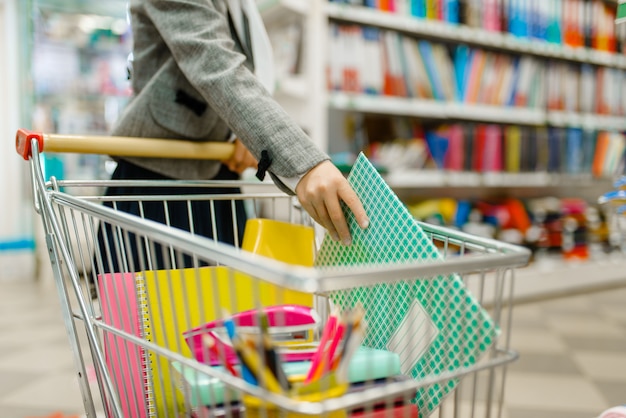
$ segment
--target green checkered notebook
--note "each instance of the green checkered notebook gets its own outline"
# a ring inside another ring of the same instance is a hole
[[[388,349],[400,355],[402,373],[418,379],[472,365],[493,342],[498,332],[496,325],[474,297],[468,292],[459,276],[451,275],[422,280],[406,281],[352,289],[331,293],[331,300],[340,307],[351,307],[359,301],[365,306],[368,331],[363,344],[379,349]],[[370,226],[365,230],[361,230],[351,212],[344,206],[354,243],[347,247],[333,241],[329,236],[325,236],[316,260],[316,267],[323,269],[343,269],[358,265],[399,263],[417,260],[435,260],[443,258],[437,248],[362,153],[350,172],[348,180],[361,200],[370,219]],[[415,399],[421,416],[427,416],[438,407],[444,397],[459,383],[455,380],[420,389]]]

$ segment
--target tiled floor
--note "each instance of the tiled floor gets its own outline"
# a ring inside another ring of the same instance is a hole
[[[512,344],[521,354],[520,360],[509,368],[506,383],[506,400],[503,416],[509,418],[592,418],[608,407],[626,403],[626,288],[515,306]],[[82,405],[70,349],[59,310],[59,299],[53,286],[28,283],[0,283],[0,418],[48,417],[57,412],[82,415]]]

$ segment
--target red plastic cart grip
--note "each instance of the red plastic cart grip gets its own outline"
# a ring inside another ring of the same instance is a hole
[[[39,132],[35,132],[24,129],[18,129],[16,136],[16,148],[17,152],[24,160],[28,160],[32,155],[31,142],[34,138],[38,140],[39,147],[39,151],[42,152],[44,147],[44,137],[43,133]]]

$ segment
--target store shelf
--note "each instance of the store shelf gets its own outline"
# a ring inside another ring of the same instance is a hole
[[[509,34],[449,24],[444,22],[420,19],[409,16],[404,16],[364,7],[329,3],[326,10],[329,18],[341,21],[374,26],[444,41],[466,43],[516,53],[530,54],[543,57],[560,59],[618,68],[626,69],[626,56],[585,48],[575,48],[539,41],[521,39]]]
[[[345,93],[341,92],[332,92],[329,96],[329,104],[331,108],[342,110],[349,110],[370,113],[442,119],[453,119],[501,123],[532,125],[542,125],[546,122],[544,110],[539,109],[505,107],[486,105],[472,105],[460,103],[451,103],[432,100]]]
[[[562,127],[571,127],[604,130],[611,130],[626,131],[626,117],[622,116],[599,115],[582,113],[558,111],[549,111],[547,117],[548,123],[553,126]]]
[[[624,286],[626,282],[626,254],[615,253],[608,255],[603,255],[601,259],[586,261],[566,261],[559,257],[532,262],[529,266],[517,269],[512,276],[510,271],[506,273],[505,281],[497,280],[494,271],[486,274],[483,282],[478,275],[470,275],[466,280],[467,288],[486,306],[493,304],[495,300],[494,295],[498,294],[496,287],[497,283],[504,283],[503,295],[504,300],[508,302],[511,296],[514,303],[524,303],[549,298],[565,296],[583,292],[594,291],[619,286]],[[515,277],[511,289],[511,277]]]
[[[604,259],[584,262],[568,262],[561,260],[545,260],[534,263],[528,267],[518,270],[515,282],[514,299],[519,302],[551,296],[560,296],[582,291],[598,289],[621,284],[626,284],[626,254],[615,253],[617,254],[607,255]]]
[[[594,178],[588,174],[567,174],[540,172],[508,173],[504,172],[481,173],[473,172],[453,172],[433,170],[410,170],[390,172],[384,176],[386,181],[399,197],[407,201],[418,201],[425,198],[443,198],[453,196],[459,199],[484,199],[505,197],[526,198],[534,198],[544,196],[567,197],[577,196],[594,202],[599,195],[612,189],[612,179]]]
[[[442,187],[463,188],[490,188],[495,187],[518,188],[551,188],[588,187],[599,188],[610,187],[611,182],[607,179],[595,179],[590,175],[573,175],[542,172],[509,173],[499,172],[484,173],[468,172],[453,172],[434,170],[408,170],[404,171],[391,172],[385,175],[386,182],[393,188],[438,188]]]
[[[40,0],[37,4],[39,8],[61,13],[74,14],[76,13],[91,14],[106,16],[110,16],[118,18],[125,19],[128,5],[126,0],[109,0],[105,1],[87,0]]]
[[[456,103],[446,103],[446,116],[449,118],[465,120],[480,121],[499,123],[507,123],[529,125],[541,125],[546,123],[545,113],[542,109],[514,107],[507,107],[488,105]]]
[[[345,93],[341,92],[331,92],[329,95],[329,103],[330,107],[340,110],[352,110],[367,113],[374,113],[396,115],[439,118],[446,118],[446,114],[447,103],[439,102],[432,100],[422,100],[397,97]]]
[[[626,131],[626,117],[561,111],[547,111],[543,109],[531,108],[507,107],[477,104],[469,104],[454,102],[442,102],[433,100],[371,95],[339,92],[330,92],[329,97],[329,107],[339,110],[346,110],[367,113],[382,114],[439,119],[449,119],[471,121],[478,121],[486,123],[497,123],[527,125],[548,125],[558,127],[573,127],[600,130],[609,130]],[[301,86],[295,91],[307,89]]]

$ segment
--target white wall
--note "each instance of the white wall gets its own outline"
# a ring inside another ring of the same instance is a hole
[[[20,122],[20,87],[18,74],[19,68],[19,49],[25,47],[24,40],[20,42],[17,13],[17,0],[0,0],[0,241],[4,241],[28,238],[32,238],[32,211],[29,206],[29,194],[23,189],[29,187],[25,161],[19,159],[14,148],[15,134]],[[19,252],[0,252],[0,280],[8,280],[32,277],[34,259],[32,253],[25,251]]]

